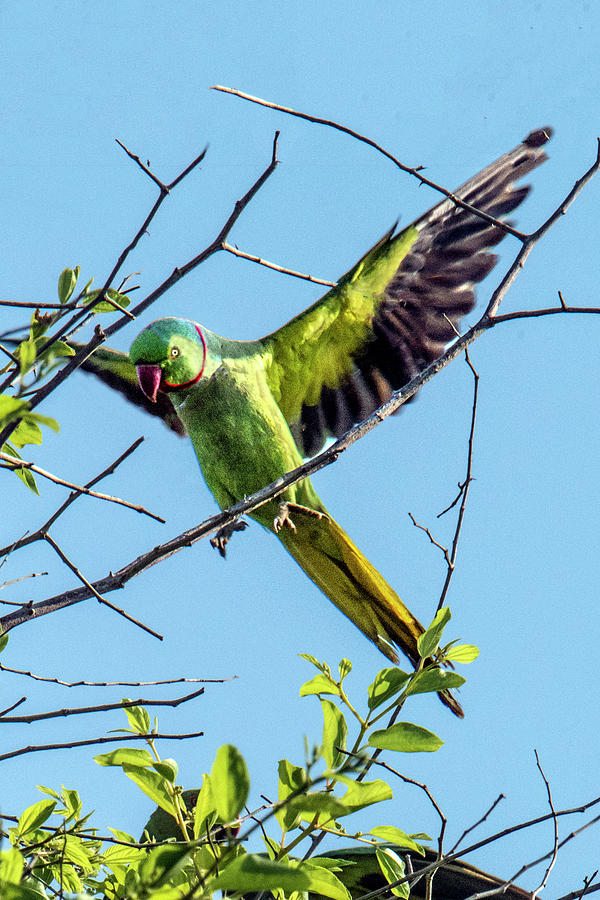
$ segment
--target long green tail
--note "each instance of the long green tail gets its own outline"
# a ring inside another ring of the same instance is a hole
[[[424,628],[381,575],[359,550],[339,525],[328,514],[319,516],[309,510],[291,504],[290,517],[294,527],[283,527],[277,535],[288,551],[311,579],[325,594],[379,649],[393,664],[398,662],[397,646],[415,666],[421,660],[417,649],[417,641]],[[462,719],[464,714],[460,705],[449,691],[439,692],[440,700]]]

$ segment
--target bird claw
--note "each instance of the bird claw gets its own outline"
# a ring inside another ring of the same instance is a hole
[[[325,514],[319,511],[294,503],[283,501],[279,506],[278,515],[274,518],[273,526],[276,534],[285,526],[289,528],[293,531],[296,531],[296,527],[293,522],[290,516],[290,510],[294,510],[304,515],[319,519],[325,518]]]
[[[236,520],[219,529],[214,537],[210,539],[210,543],[213,548],[217,549],[222,558],[226,558],[226,546],[234,532],[240,532],[246,529],[248,523],[242,520]]]
[[[276,534],[284,527],[290,528],[293,531],[297,530],[289,514],[291,504],[285,501],[284,501],[279,504],[278,513],[273,522],[274,530]]]

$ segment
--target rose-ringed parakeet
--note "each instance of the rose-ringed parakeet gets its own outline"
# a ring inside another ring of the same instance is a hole
[[[267,485],[321,449],[328,436],[340,436],[373,411],[439,355],[456,334],[460,319],[474,307],[474,285],[490,272],[498,258],[487,251],[505,237],[505,231],[445,199],[399,233],[388,232],[322,299],[273,333],[257,341],[226,340],[189,319],[167,317],[150,323],[133,342],[129,356],[100,348],[84,366],[191,439],[206,481],[221,508],[226,508]],[[417,640],[424,628],[327,511],[307,478],[249,515],[274,534],[325,595],[393,662],[397,662],[396,646],[418,664]],[[530,190],[513,184],[547,158],[541,149],[552,132],[545,128],[531,133],[522,143],[478,174],[455,192],[463,201],[497,219],[516,209]],[[445,691],[439,696],[458,716],[463,714],[455,699]]]

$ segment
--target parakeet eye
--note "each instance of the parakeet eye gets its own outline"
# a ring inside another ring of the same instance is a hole
[[[180,355],[180,351],[178,347],[172,347],[170,353],[171,357],[174,358],[178,357]]]

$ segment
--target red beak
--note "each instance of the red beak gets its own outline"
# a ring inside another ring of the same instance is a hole
[[[137,365],[137,376],[140,388],[144,394],[151,402],[155,403],[157,398],[157,394],[160,387],[162,372],[160,366],[153,364],[147,365]]]

